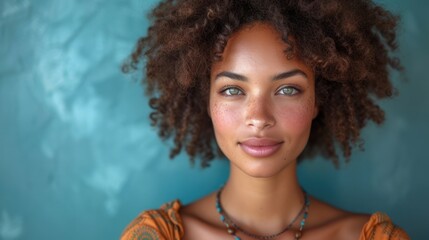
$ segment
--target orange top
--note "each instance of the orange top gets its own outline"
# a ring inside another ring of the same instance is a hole
[[[176,200],[172,202],[164,204],[160,209],[154,210],[149,210],[142,213],[128,225],[121,236],[121,240],[136,240],[140,239],[157,240],[180,240],[184,234],[184,230],[179,211],[181,204],[179,200]],[[360,235],[359,240],[410,240],[409,236],[400,228],[394,225],[390,219],[386,214],[379,212],[372,214],[368,222],[364,225]]]

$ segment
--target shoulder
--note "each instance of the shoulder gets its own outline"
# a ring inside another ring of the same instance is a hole
[[[312,233],[312,235],[321,237],[321,239],[331,239],[352,240],[359,239],[360,234],[362,229],[366,222],[370,219],[370,215],[366,214],[362,214],[350,212],[333,206],[317,199],[312,198],[312,205],[309,212],[309,222],[307,230]]]
[[[219,221],[219,217],[215,207],[215,192],[185,206],[181,210],[181,214],[183,221],[184,227],[186,230],[184,234],[184,239],[223,239],[219,237],[219,233],[225,233],[223,222]]]
[[[146,239],[150,240],[167,239],[180,239],[183,235],[183,226],[179,211],[181,207],[181,204],[179,200],[176,200],[165,204],[159,209],[145,211],[141,213],[126,227],[121,236],[121,240],[125,240]]]
[[[410,238],[404,230],[394,224],[390,218],[385,213],[377,212],[370,216],[369,220],[364,226],[361,233],[359,240],[409,240]]]
[[[406,240],[410,239],[406,233],[392,222],[390,218],[385,213],[378,212],[371,215],[367,214],[354,213],[337,208],[316,199],[313,200],[313,225],[309,230],[313,229],[314,236],[324,236],[320,239],[338,239],[345,240],[349,239],[370,240]]]

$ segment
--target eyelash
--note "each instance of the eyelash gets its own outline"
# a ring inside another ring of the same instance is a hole
[[[228,96],[232,96],[243,95],[243,91],[239,88],[234,86],[226,86],[219,92],[223,95]],[[231,89],[238,90],[239,92],[239,94],[231,94],[229,93],[230,94],[226,93],[230,90],[233,90]]]
[[[276,95],[278,95],[293,96],[298,94],[302,91],[297,88],[292,86],[283,86],[276,91]],[[226,86],[219,92],[223,95],[227,96],[231,96],[244,95],[243,90],[240,89],[240,88],[233,86]],[[281,93],[278,93],[284,89],[292,89],[293,93],[291,94],[279,94]],[[231,90],[236,90],[239,92],[235,94],[227,93]]]
[[[281,87],[278,91],[277,89],[276,94],[280,92],[281,90],[286,89],[292,89],[293,93],[291,94],[282,94],[280,95],[293,96],[299,94],[301,92],[300,89],[297,88],[292,86],[285,86]]]

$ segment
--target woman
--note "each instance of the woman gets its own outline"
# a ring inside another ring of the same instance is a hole
[[[175,147],[170,154],[173,158],[184,146],[191,159],[199,155],[203,166],[208,166],[216,152],[213,148],[213,138],[219,148],[218,153],[230,160],[230,177],[221,189],[184,207],[178,200],[165,204],[161,209],[142,212],[124,231],[121,239],[382,239],[409,239],[405,232],[393,224],[387,216],[381,213],[369,215],[349,212],[322,202],[310,196],[300,187],[296,174],[297,162],[307,157],[320,153],[338,165],[337,144],[348,161],[352,147],[360,143],[360,132],[369,119],[379,124],[384,120],[382,111],[372,97],[384,98],[393,95],[388,73],[389,68],[401,70],[399,62],[388,54],[396,49],[395,38],[396,17],[370,1],[360,0],[349,1],[221,0],[212,1],[194,0],[163,1],[153,12],[154,25],[149,28],[148,36],[141,39],[126,67],[135,68],[143,56],[147,58],[145,83],[151,99],[153,125],[159,126],[161,138],[174,137]]]

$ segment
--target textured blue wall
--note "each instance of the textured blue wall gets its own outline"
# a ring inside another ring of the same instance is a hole
[[[132,48],[137,38],[145,33],[148,23],[144,14],[155,4],[155,0],[102,1],[66,0],[0,0],[0,239],[117,239],[123,229],[141,210],[157,207],[163,202],[178,198],[186,203],[218,188],[225,180],[228,173],[227,161],[218,161],[209,169],[191,168],[184,154],[173,161],[168,160],[169,143],[161,142],[147,120],[149,110],[138,81],[139,76],[126,76],[120,73],[120,65]],[[401,93],[399,97],[381,104],[387,109],[387,123],[381,127],[370,126],[364,133],[367,151],[355,153],[350,164],[343,164],[341,171],[336,171],[328,162],[321,159],[306,162],[299,169],[301,181],[306,189],[315,196],[350,210],[369,212],[384,210],[415,239],[429,239],[425,219],[429,214],[429,185],[428,181],[429,155],[427,149],[429,132],[428,89],[429,45],[428,2],[423,0],[405,1],[385,1],[385,6],[402,15],[403,22],[400,33],[401,53],[406,69],[407,82],[397,80],[397,86]]]

